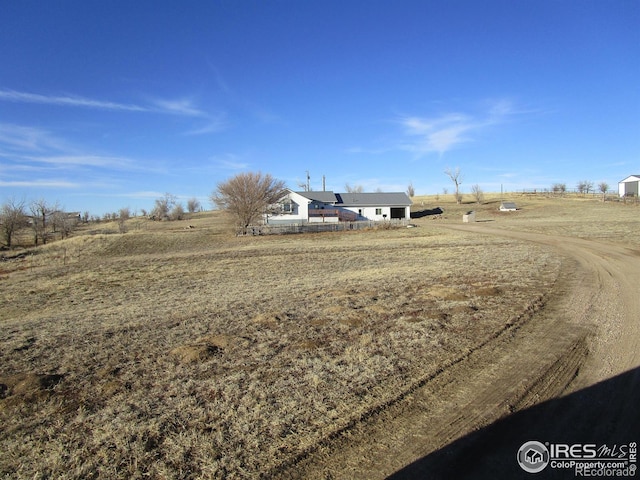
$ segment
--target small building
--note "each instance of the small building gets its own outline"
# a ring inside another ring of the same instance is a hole
[[[350,221],[384,221],[410,218],[410,209],[412,202],[405,192],[377,193],[335,193],[331,191],[296,191],[288,190],[285,196],[276,204],[272,206],[270,215],[266,215],[265,222],[271,224],[291,224]]]
[[[619,187],[619,196],[624,197],[629,196],[638,197],[640,190],[640,175],[630,175],[630,176],[620,181],[618,185]]]
[[[516,211],[517,207],[515,203],[513,202],[501,202],[501,204],[499,208],[500,211]]]
[[[463,223],[471,223],[476,222],[476,216],[475,211],[468,211],[467,213],[463,215]]]

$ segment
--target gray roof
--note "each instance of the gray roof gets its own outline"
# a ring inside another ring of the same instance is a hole
[[[502,202],[500,208],[503,209],[517,209],[516,204],[513,202]]]
[[[629,180],[633,177],[638,178],[640,178],[640,174],[638,175],[631,175],[620,181],[619,183],[625,183],[625,181],[637,181],[635,180]]]
[[[335,193],[331,191],[299,191],[294,193],[296,193],[310,200],[313,200],[325,203],[333,203],[337,202]]]
[[[413,203],[405,192],[387,192],[365,193],[335,193],[331,191],[302,191],[297,193],[309,199],[325,203],[333,203],[343,206],[409,206]]]
[[[403,192],[380,192],[378,193],[344,193],[336,194],[336,197],[339,197],[339,203],[345,206],[410,206],[412,203],[407,194]]]

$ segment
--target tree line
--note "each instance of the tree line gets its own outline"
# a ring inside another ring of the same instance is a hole
[[[92,215],[87,211],[81,214],[64,212],[58,201],[52,203],[42,199],[35,200],[29,203],[23,200],[17,200],[11,197],[0,206],[0,239],[6,248],[11,248],[17,233],[29,229],[32,235],[32,241],[35,246],[48,243],[53,237],[66,238],[80,223],[85,223],[105,221],[117,221],[121,233],[126,233],[126,221],[135,216],[128,207],[122,208],[116,212],[105,213],[102,217]],[[187,211],[175,196],[167,193],[163,196],[155,200],[153,209],[149,211],[141,210],[142,215],[153,220],[182,220],[187,213],[194,213],[202,210],[201,203],[196,198],[192,198],[187,201]]]
[[[593,181],[583,180],[577,183],[575,191],[580,194],[587,195],[591,193],[596,193]],[[567,188],[566,183],[554,183],[551,188],[551,192],[555,194],[562,195],[567,192]],[[609,190],[610,186],[607,182],[600,182],[597,186],[597,190],[602,196],[602,201],[606,201],[606,195]]]
[[[11,248],[15,233],[30,226],[35,245],[46,244],[54,234],[58,234],[63,238],[69,235],[72,230],[81,219],[76,216],[72,216],[62,211],[58,203],[50,203],[43,199],[35,200],[27,206],[25,202],[9,198],[0,208],[0,230],[6,247]]]

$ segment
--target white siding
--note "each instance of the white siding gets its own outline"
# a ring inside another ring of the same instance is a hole
[[[294,192],[290,192],[287,196],[290,201],[294,203],[293,210],[291,213],[285,213],[277,215],[272,215],[268,217],[267,222],[270,223],[302,223],[307,221],[308,216],[309,200],[306,198]]]
[[[640,177],[634,176],[633,175],[624,179],[623,181],[619,182],[619,196],[622,197],[628,194],[632,194],[638,196],[640,192]]]
[[[310,223],[337,223],[339,222],[339,218],[337,217],[310,217],[308,221]]]
[[[295,192],[290,191],[283,199],[292,202],[293,207],[291,212],[270,215],[266,220],[267,223],[276,224],[297,224],[309,222],[336,222],[342,220],[348,221],[352,220],[348,215],[338,214],[340,210],[352,212],[358,216],[355,220],[363,220],[378,221],[391,220],[392,210],[396,215],[399,209],[403,209],[405,219],[410,219],[410,206],[396,205],[377,206],[373,203],[358,205],[358,200],[354,198],[349,199],[354,203],[327,203],[321,201],[311,200],[305,196]],[[326,210],[326,216],[319,214],[317,210]],[[327,192],[326,198],[333,196],[333,192]],[[369,200],[373,199],[370,194],[365,194]],[[310,209],[313,209],[312,216],[309,217]],[[397,198],[397,194],[389,194]],[[382,197],[381,204],[386,200]],[[344,196],[348,194],[335,194]],[[319,196],[321,192],[316,192]]]
[[[359,215],[359,220],[367,219],[373,221],[383,221],[385,218],[383,215],[386,214],[386,218],[386,219],[390,219],[390,207],[355,207],[351,206],[349,207],[345,207],[345,210],[349,210]],[[382,211],[378,215],[376,212],[378,209]]]
[[[345,210],[349,210],[365,218],[359,218],[361,219],[365,219],[373,221],[391,220],[391,208],[404,208],[405,212],[405,219],[410,219],[410,207],[393,207],[389,206],[379,207],[372,206],[362,207],[356,207],[350,206],[345,208]],[[381,211],[378,213],[376,212]]]

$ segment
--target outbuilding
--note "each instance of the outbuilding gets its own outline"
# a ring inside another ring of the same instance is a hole
[[[499,209],[501,211],[516,211],[517,207],[515,203],[513,202],[506,202],[502,201],[500,206]]]
[[[629,196],[638,197],[640,189],[640,175],[631,175],[624,179],[619,182],[619,196],[624,197]]]

